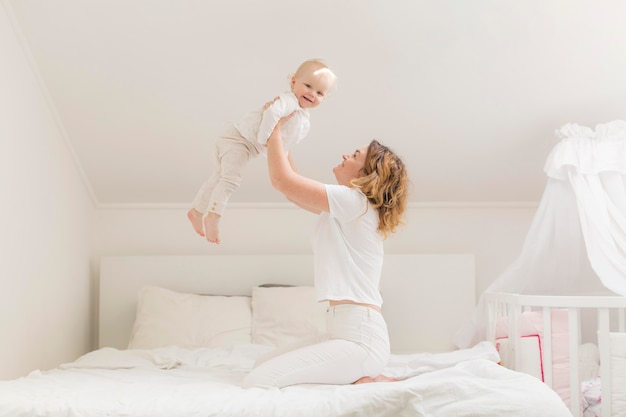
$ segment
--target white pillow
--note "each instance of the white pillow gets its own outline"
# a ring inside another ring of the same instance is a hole
[[[277,347],[292,343],[305,338],[318,336],[326,333],[326,312],[328,305],[325,301],[321,303],[316,300],[314,288],[306,286],[283,287],[278,286],[270,287],[254,287],[252,294],[252,343]]]
[[[251,317],[250,296],[214,296],[180,293],[157,287],[143,287],[139,293],[136,317],[129,343],[128,349],[146,349],[174,345],[191,349],[203,347],[218,347],[251,342]]]

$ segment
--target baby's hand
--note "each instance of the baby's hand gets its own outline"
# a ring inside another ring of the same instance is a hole
[[[265,103],[263,107],[263,109],[264,111],[268,109],[275,101],[279,99],[279,96],[277,96],[272,100],[270,101]]]

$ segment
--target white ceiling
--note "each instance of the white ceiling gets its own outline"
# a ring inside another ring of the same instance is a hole
[[[301,172],[326,182],[334,181],[331,171],[343,154],[376,138],[400,152],[409,168],[414,186],[413,202],[514,202],[539,200],[545,184],[543,164],[556,139],[552,132],[568,121],[590,126],[624,117],[626,106],[626,1],[516,0],[319,0],[315,2],[292,0],[2,0],[20,35],[99,204],[188,204],[209,172],[213,138],[230,122],[286,89],[288,77],[303,59],[323,57],[339,76],[338,88],[321,107],[313,110],[311,135],[292,152]],[[256,158],[247,169],[243,185],[232,198],[233,202],[269,203],[286,201],[269,185],[264,158]]]

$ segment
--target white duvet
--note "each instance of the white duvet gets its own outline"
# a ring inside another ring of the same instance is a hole
[[[439,354],[392,355],[385,374],[405,379],[397,382],[337,386],[333,385],[302,385],[279,389],[242,389],[239,384],[258,356],[267,351],[265,346],[245,345],[228,348],[191,350],[173,347],[150,350],[120,350],[105,348],[89,353],[75,361],[46,372],[36,371],[25,377],[9,381],[0,381],[0,417],[102,417],[106,416],[145,417],[248,417],[291,417],[370,416],[383,417],[426,416],[430,417],[543,416],[558,417],[571,415],[556,393],[534,377],[509,370],[497,364],[498,356],[492,344],[482,343],[471,349]]]

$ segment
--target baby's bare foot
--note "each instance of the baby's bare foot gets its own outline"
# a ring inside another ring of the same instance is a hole
[[[381,374],[381,375],[378,376],[374,378],[374,381],[377,382],[394,382],[398,381],[398,379],[386,376]]]
[[[205,236],[202,218],[203,218],[203,214],[197,210],[192,208],[187,212],[187,216],[193,227],[196,232],[201,236]]]
[[[219,233],[219,223],[221,216],[217,214],[213,213],[208,213],[204,218],[203,222],[207,240],[212,243],[220,244]]]

